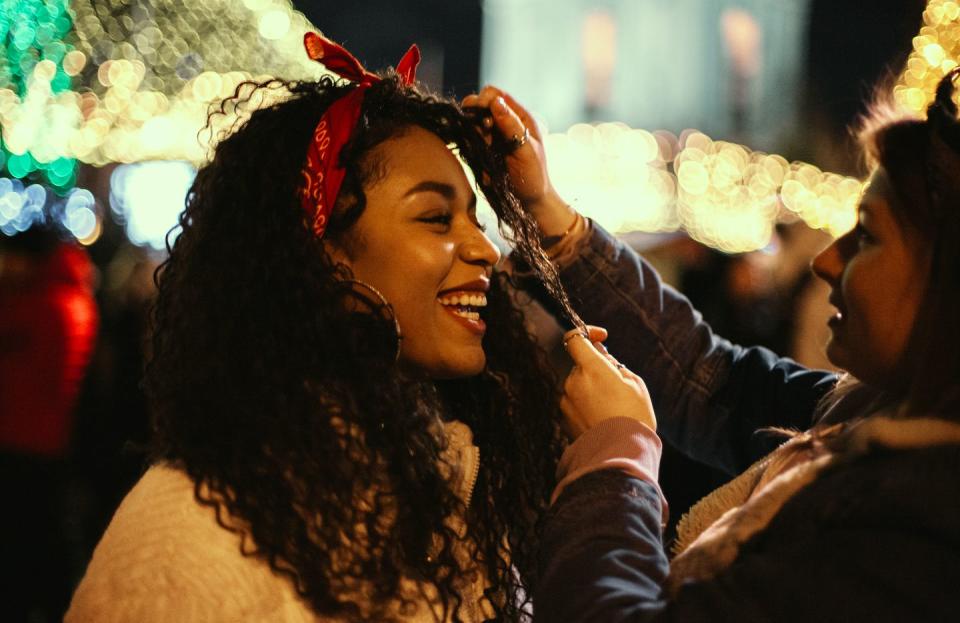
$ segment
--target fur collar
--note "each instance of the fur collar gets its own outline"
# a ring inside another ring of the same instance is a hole
[[[742,544],[755,534],[764,529],[789,499],[814,480],[827,468],[882,448],[908,450],[947,444],[960,444],[960,424],[933,418],[899,419],[884,415],[877,415],[859,421],[822,428],[797,435],[749,468],[739,476],[702,499],[680,520],[667,589],[672,595],[684,584],[712,578],[735,560]]]

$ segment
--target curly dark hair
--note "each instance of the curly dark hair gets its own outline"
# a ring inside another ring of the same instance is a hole
[[[230,111],[271,89],[285,90],[283,101],[259,108],[218,145],[212,161],[199,170],[179,222],[182,230],[158,272],[153,341],[144,383],[154,412],[153,458],[182,467],[194,481],[197,500],[242,521],[257,556],[285,575],[317,613],[355,620],[385,620],[384,604],[397,598],[402,576],[435,586],[447,617],[463,619],[461,582],[469,567],[482,570],[496,620],[521,620],[536,583],[537,524],[546,509],[564,439],[559,429],[558,384],[510,296],[509,276],[497,273],[488,296],[485,371],[476,377],[445,381],[417,381],[405,376],[394,360],[396,340],[391,318],[358,311],[343,283],[350,271],[333,261],[308,226],[297,192],[308,143],[324,109],[354,87],[325,78],[317,82],[269,82],[244,85],[211,116]],[[365,156],[377,145],[412,126],[423,127],[459,149],[500,221],[500,228],[523,263],[533,268],[561,309],[574,318],[555,271],[539,246],[536,226],[511,193],[504,164],[456,104],[405,85],[390,71],[366,93],[358,126],[339,159],[348,172],[325,236],[344,241],[365,206],[364,186],[384,170]],[[469,508],[454,493],[440,458],[446,443],[437,423],[454,418],[470,426],[482,458]],[[459,512],[465,519],[472,549],[470,562],[454,555],[456,536],[447,519]],[[348,597],[362,590],[371,607]]]

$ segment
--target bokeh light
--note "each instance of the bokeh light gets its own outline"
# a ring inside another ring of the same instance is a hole
[[[10,0],[0,3],[0,44],[3,48],[4,63],[0,66],[0,126],[3,137],[2,155],[7,174],[19,179],[31,178],[40,180],[62,193],[75,183],[73,159],[62,148],[57,133],[70,126],[70,121],[58,110],[49,108],[48,102],[60,102],[69,91],[78,60],[72,45],[66,40],[73,25],[66,0]]]
[[[937,83],[948,72],[957,66],[960,58],[960,4],[954,0],[929,0],[923,15],[923,26],[917,36],[913,38],[913,49],[894,89],[894,99],[897,104],[919,116],[923,116],[927,107],[933,100]]]
[[[233,93],[240,82],[278,76],[291,79],[317,78],[325,72],[321,65],[308,59],[301,46],[304,32],[316,29],[286,0],[152,0],[96,2],[89,0],[21,0],[0,4],[0,32],[8,32],[7,54],[11,76],[0,76],[0,116],[5,146],[12,155],[30,155],[33,161],[14,160],[12,174],[48,171],[48,162],[61,157],[95,165],[153,159],[177,159],[199,164],[207,157],[211,141],[234,122],[236,110],[216,119],[214,131],[200,134],[212,105]],[[66,188],[74,184],[74,177],[60,172],[48,181],[55,187]],[[76,92],[68,91],[72,80],[78,83]]]
[[[179,214],[183,211],[187,193],[197,171],[188,162],[172,161],[148,161],[118,166],[111,175],[110,186],[110,203],[113,213],[125,226],[127,236],[134,244],[160,250],[165,248],[168,232],[177,227]],[[175,231],[170,237],[171,244],[177,235]]]
[[[826,173],[809,164],[788,161],[781,156],[756,151],[731,143],[716,140],[691,129],[677,137],[665,131],[650,132],[614,122],[596,125],[578,124],[563,132],[545,136],[550,173],[560,195],[573,202],[576,208],[608,229],[621,234],[632,231],[664,232],[682,229],[702,243],[729,253],[762,249],[770,243],[773,227],[779,221],[792,221],[800,218],[813,228],[823,229],[836,236],[852,227],[862,183],[853,178]]]
[[[7,235],[13,235],[24,231],[37,224],[42,224],[60,229],[68,233],[82,244],[89,245],[96,241],[101,231],[102,221],[101,212],[92,193],[88,189],[74,188],[68,191],[62,197],[39,183],[24,184],[22,180],[15,178],[0,178],[0,232]]]
[[[244,106],[228,106],[206,127],[209,112],[245,81],[270,78],[316,79],[326,71],[302,52],[302,34],[315,28],[286,0],[19,0],[0,2],[0,33],[7,61],[0,72],[0,124],[3,140],[0,162],[8,176],[0,181],[0,230],[11,233],[44,216],[44,210],[60,205],[56,217],[82,240],[96,239],[101,229],[100,211],[83,196],[68,192],[77,182],[77,162],[100,166],[113,162],[180,161],[143,164],[176,190],[164,195],[163,183],[151,186],[133,167],[117,169],[112,202],[136,242],[161,248],[160,238],[175,224],[193,168],[203,163],[220,137],[254,109],[286,95],[282,88],[258,95]],[[712,138],[691,129],[680,134],[632,128],[615,122],[592,125],[579,124],[545,137],[551,174],[562,195],[587,214],[614,231],[666,232],[682,229],[706,244],[730,252],[764,248],[776,223],[798,219],[837,236],[853,225],[860,181]],[[956,65],[960,47],[960,4],[954,0],[929,0],[922,27],[893,95],[898,104],[921,115],[932,98],[937,80]],[[44,206],[38,206],[38,191],[25,192],[38,180],[49,186]]]

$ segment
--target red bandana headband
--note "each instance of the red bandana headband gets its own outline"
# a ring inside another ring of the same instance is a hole
[[[344,48],[315,33],[305,33],[304,44],[310,58],[321,63],[341,77],[357,83],[356,88],[332,103],[323,115],[315,130],[307,152],[306,163],[302,172],[304,180],[300,193],[301,201],[314,233],[319,237],[323,235],[346,172],[338,163],[341,150],[350,139],[360,114],[361,105],[367,89],[382,79],[363,68],[359,61]],[[416,68],[420,60],[420,52],[416,45],[412,45],[397,65],[396,70],[404,84],[410,85],[414,82]]]

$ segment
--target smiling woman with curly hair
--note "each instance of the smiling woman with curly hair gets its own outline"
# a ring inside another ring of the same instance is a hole
[[[377,75],[339,71],[353,80],[257,84],[252,93],[281,86],[289,92],[281,102],[257,109],[245,123],[220,143],[211,162],[198,172],[181,219],[182,230],[159,273],[153,350],[144,382],[155,413],[154,463],[120,506],[76,593],[66,621],[523,620],[536,582],[537,523],[546,509],[562,444],[556,382],[507,292],[507,276],[492,271],[500,255],[476,220],[476,196],[451,145],[469,166],[517,253],[571,315],[557,277],[538,243],[536,226],[511,193],[504,164],[456,104],[425,94],[412,84],[412,69],[406,56],[396,71]],[[314,36],[328,67],[354,60],[338,46]],[[251,96],[248,87],[223,108]]]

